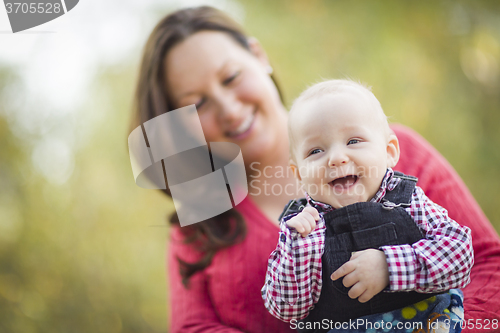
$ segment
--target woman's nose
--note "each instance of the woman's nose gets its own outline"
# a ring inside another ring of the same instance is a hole
[[[235,94],[230,92],[220,94],[217,99],[217,103],[219,111],[218,113],[219,119],[223,122],[227,124],[231,124],[233,122],[238,120],[240,116],[241,108],[241,103]]]

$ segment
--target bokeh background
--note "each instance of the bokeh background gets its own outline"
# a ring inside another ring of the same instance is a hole
[[[500,1],[338,1],[260,0],[254,1],[82,0],[69,14],[25,33],[11,34],[5,11],[0,13],[0,332],[168,332],[168,316],[165,250],[169,229],[165,219],[173,206],[160,192],[138,188],[134,183],[128,155],[127,140],[134,88],[141,51],[149,32],[163,15],[181,6],[209,4],[227,11],[261,41],[267,51],[289,106],[298,93],[308,85],[324,78],[348,77],[360,80],[371,86],[391,120],[412,127],[434,145],[451,163],[462,177],[496,229],[500,231],[500,210],[497,202],[500,192],[500,27]]]

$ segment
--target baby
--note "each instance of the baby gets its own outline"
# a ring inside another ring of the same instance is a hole
[[[473,264],[473,255],[470,231],[449,218],[446,210],[432,202],[416,184],[417,179],[392,170],[399,160],[399,144],[378,101],[368,88],[349,80],[331,80],[314,85],[301,94],[289,113],[290,167],[306,192],[306,198],[290,202],[280,218],[280,237],[276,250],[270,255],[266,280],[262,293],[266,307],[272,315],[293,325],[303,331],[327,331],[334,328],[342,328],[342,332],[351,332],[343,324],[352,319],[363,319],[353,332],[375,327],[387,332],[389,323],[394,329],[413,323],[422,323],[425,330],[427,325],[439,325],[450,332],[459,332],[463,313],[461,291],[452,288],[462,288],[470,282],[470,270]]]

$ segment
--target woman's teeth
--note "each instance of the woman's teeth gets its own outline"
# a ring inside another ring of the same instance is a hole
[[[228,134],[231,136],[236,136],[241,134],[245,132],[249,129],[252,124],[254,117],[254,115],[252,114],[243,121],[238,128],[233,131],[232,131]]]

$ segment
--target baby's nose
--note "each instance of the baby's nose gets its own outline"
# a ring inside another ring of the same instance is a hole
[[[339,166],[347,163],[348,161],[349,160],[347,156],[341,152],[332,152],[331,156],[330,154],[329,165],[330,167]]]

